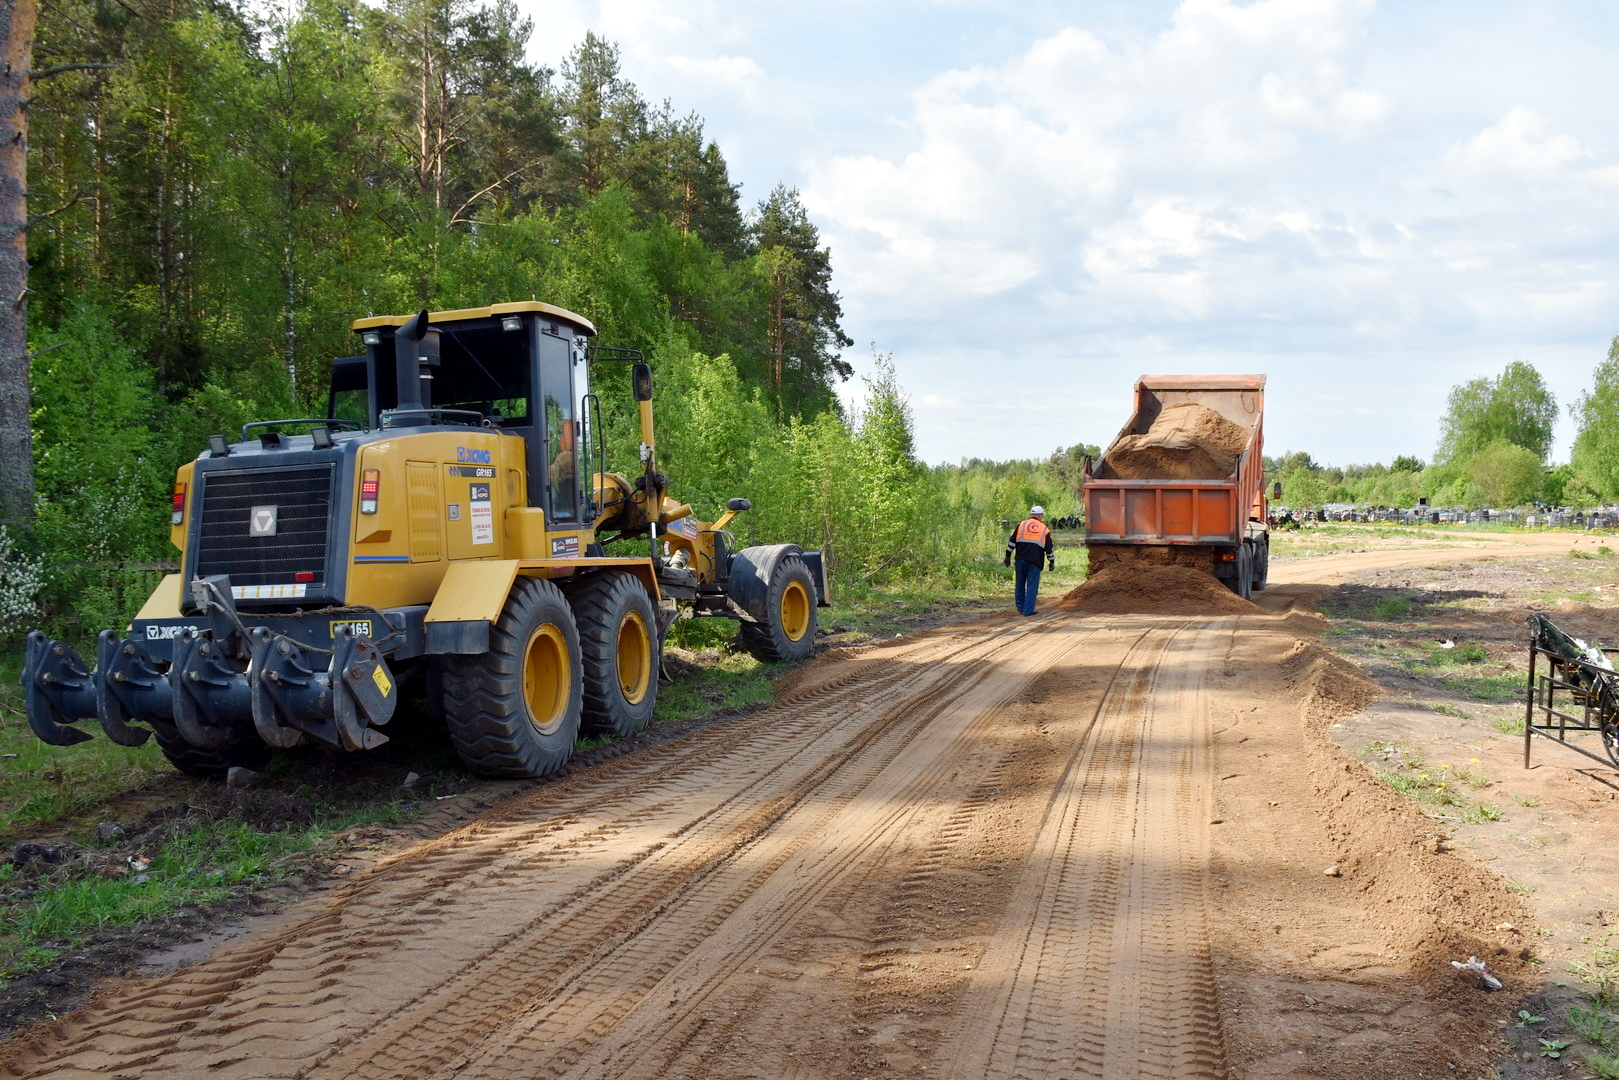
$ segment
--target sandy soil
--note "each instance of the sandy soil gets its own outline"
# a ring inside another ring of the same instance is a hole
[[[1108,449],[1098,468],[1098,477],[1106,479],[1153,479],[1167,477],[1182,479],[1220,479],[1231,475],[1237,459],[1251,440],[1253,432],[1204,406],[1189,402],[1166,407],[1146,432],[1121,437]]]
[[[1432,818],[1382,784],[1333,734],[1381,694],[1357,666],[1320,648],[1315,601],[1332,584],[1378,568],[1478,556],[1459,549],[1335,556],[1275,565],[1257,605],[1201,604],[1192,588],[1173,611],[1123,612],[1080,599],[1027,620],[1007,614],[819,658],[782,684],[775,706],[529,790],[461,827],[355,870],[266,929],[174,973],[108,984],[84,1010],[25,1032],[0,1048],[0,1075],[11,1077],[899,1077],[1491,1077],[1509,995],[1483,993],[1449,961],[1482,956],[1515,992],[1540,987],[1519,929],[1534,924],[1523,895]]]

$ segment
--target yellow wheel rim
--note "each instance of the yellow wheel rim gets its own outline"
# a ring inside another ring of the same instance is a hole
[[[647,625],[637,611],[629,611],[619,624],[615,646],[615,663],[619,687],[625,699],[631,704],[638,704],[645,699],[652,681],[652,650]]]
[[[783,632],[788,639],[795,642],[802,640],[809,630],[813,607],[808,592],[799,581],[789,581],[783,591],[780,607],[780,621]]]
[[[559,628],[549,623],[538,627],[530,638],[524,654],[523,681],[524,698],[531,722],[541,734],[551,734],[559,729],[567,713],[571,688],[570,668],[567,644]]]

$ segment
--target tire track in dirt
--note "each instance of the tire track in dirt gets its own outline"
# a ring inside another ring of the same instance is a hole
[[[902,705],[906,718],[823,784],[750,851],[739,851],[736,865],[661,914],[660,930],[615,956],[616,964],[589,971],[563,1004],[549,1003],[510,1037],[490,1041],[497,1051],[469,1064],[467,1076],[668,1076],[669,1049],[684,1045],[692,1028],[705,1025],[714,999],[725,992],[728,982],[792,928],[806,912],[896,836],[939,814],[930,797],[986,715],[1076,641],[1051,635],[1020,643],[1015,657],[975,670],[973,679],[958,678]],[[612,1041],[598,1038],[611,1025]],[[659,938],[680,937],[673,947]]]
[[[481,1002],[460,1030],[486,1038],[490,1018],[535,988],[537,953],[559,974],[590,970],[635,932],[635,911],[656,911],[676,886],[703,878],[705,868],[731,862],[776,821],[885,733],[895,745],[881,757],[888,761],[937,711],[918,707],[919,695],[954,696],[988,669],[982,657],[1001,648],[1006,630],[931,639],[874,652],[832,683],[791,697],[787,704],[710,736],[671,745],[535,796],[433,845],[415,851],[342,890],[327,912],[246,949],[237,949],[127,997],[117,1007],[81,1013],[86,1022],[52,1052],[12,1063],[10,1075],[101,1073],[110,1067],[133,1076],[163,1055],[164,1072],[204,1069],[210,1075],[300,1075],[326,1059],[347,1076],[342,1047],[431,997]],[[392,1040],[385,1057],[407,1062],[412,1075],[441,1054],[419,1054],[420,1035]],[[574,950],[558,961],[557,924],[572,924]],[[405,1028],[424,1032],[456,1023],[439,1016]],[[538,875],[545,881],[537,896],[515,886]],[[347,1010],[320,1010],[311,998],[345,1001]],[[1002,673],[996,681],[1010,694],[1019,680]]]
[[[938,1063],[951,1077],[1176,1077],[1224,1075],[1202,880],[1208,861],[1208,716],[1202,693],[1203,678],[1217,659],[1216,630],[1197,625],[1150,630],[1125,659],[1112,685],[1098,704],[1090,736],[1079,748],[1046,814],[1026,876],[976,972],[964,1014],[987,1018],[946,1045]]]

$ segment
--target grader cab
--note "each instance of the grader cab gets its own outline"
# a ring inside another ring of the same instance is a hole
[[[638,357],[591,347],[592,323],[562,308],[530,302],[357,321],[364,354],[334,361],[327,418],[250,423],[234,444],[221,435],[176,474],[169,531],[182,569],[164,578],[124,633],[101,632],[93,669],[66,643],[30,633],[23,679],[29,725],[46,743],[69,745],[92,737],[74,723],[96,717],[109,738],[132,747],[154,736],[170,762],[186,773],[214,776],[305,740],[349,751],[382,745],[405,678],[423,677],[427,698],[468,767],[486,776],[538,777],[563,766],[580,731],[628,735],[653,715],[663,635],[680,613],[737,618],[744,647],[764,661],[796,661],[810,654],[828,585],[821,553],[786,544],[736,549],[725,527],[751,504],[740,497],[712,524],[669,495],[653,441],[650,368],[637,361],[632,378],[641,416],[640,474],[630,477],[607,471],[600,400],[589,383],[600,361]]]

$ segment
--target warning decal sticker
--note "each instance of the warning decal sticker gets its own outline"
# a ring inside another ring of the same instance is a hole
[[[494,533],[491,494],[491,485],[483,483],[472,483],[470,487],[470,514],[472,534],[472,541],[474,545],[494,543]]]

